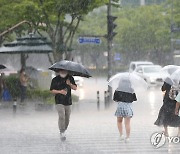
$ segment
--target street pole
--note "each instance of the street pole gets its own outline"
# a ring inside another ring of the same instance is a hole
[[[112,50],[111,52],[112,45],[112,41],[108,36],[107,40],[107,44],[108,54],[107,58],[108,64],[108,81],[112,75]],[[111,0],[109,0],[109,2],[107,6],[107,17],[110,16],[111,16]],[[109,85],[108,87],[109,99],[108,103],[111,103],[109,102],[112,97],[112,89]],[[107,23],[107,32],[108,30],[108,24],[110,23]]]
[[[108,57],[107,56],[108,60],[108,80],[112,75],[112,52],[111,51],[112,43],[111,39],[108,38],[107,41]],[[111,14],[111,0],[109,0],[108,8],[107,11],[107,15],[110,16]],[[107,29],[108,31],[108,27],[107,25]],[[108,23],[107,24],[108,26]]]
[[[173,64],[174,62],[174,49],[173,42],[174,44],[173,39],[173,31],[172,31],[174,24],[173,17],[173,13],[174,5],[173,0],[171,0],[171,22],[170,20],[171,24],[171,28],[170,26],[171,30],[171,37],[170,35],[171,41],[171,58]]]

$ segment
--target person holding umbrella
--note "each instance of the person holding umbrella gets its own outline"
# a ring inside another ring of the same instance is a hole
[[[164,132],[165,136],[169,136],[168,130],[168,126],[173,127],[179,127],[179,131],[180,129],[180,117],[174,113],[177,111],[176,108],[176,101],[175,99],[178,93],[178,90],[176,86],[174,85],[175,81],[171,77],[167,77],[169,78],[166,78],[163,85],[161,89],[164,93],[163,104],[161,108],[160,109],[158,117],[154,124],[158,126],[163,126],[164,128]]]
[[[59,74],[54,78],[52,80],[50,89],[53,94],[55,94],[56,109],[57,109],[59,117],[58,123],[59,127],[60,134],[61,140],[65,140],[66,139],[65,132],[67,130],[69,123],[70,118],[72,101],[71,94],[71,89],[75,90],[77,89],[77,85],[76,85],[73,77],[68,74],[68,71],[64,70],[59,70],[57,73]]]
[[[132,102],[137,100],[136,95],[134,92],[134,90],[131,85],[130,81],[126,79],[124,79],[119,83],[119,87],[126,87],[126,88],[128,92],[121,91],[118,87],[114,93],[113,100],[116,102],[118,102],[117,111],[116,109],[115,115],[117,118],[117,124],[120,135],[120,139],[122,140],[124,139],[123,134],[123,128],[122,123],[124,118],[126,133],[126,137],[125,141],[127,142],[129,141],[130,133],[130,121],[133,115],[132,104]]]
[[[65,60],[63,60],[61,61],[56,63],[52,65],[49,69],[55,71],[58,75],[54,78],[53,78],[51,83],[50,90],[54,95],[55,93],[55,98],[56,108],[58,112],[59,118],[58,123],[59,127],[60,135],[62,141],[66,140],[66,138],[65,131],[67,130],[69,123],[70,118],[72,101],[71,94],[71,89],[73,90],[77,90],[77,86],[74,80],[73,76],[90,77],[92,77],[91,76],[87,70],[81,65],[77,63]]]
[[[130,127],[130,123],[131,119],[133,116],[132,102],[137,100],[137,99],[136,95],[138,94],[139,96],[139,92],[146,90],[148,86],[146,81],[145,80],[134,73],[118,73],[110,78],[108,84],[111,87],[116,90],[115,91],[114,93],[113,100],[116,102],[118,102],[117,107],[115,114],[115,115],[117,118],[117,124],[120,135],[120,140],[124,140],[123,131],[123,123],[122,125],[123,119],[125,123],[126,135],[125,142],[129,142],[131,128]]]

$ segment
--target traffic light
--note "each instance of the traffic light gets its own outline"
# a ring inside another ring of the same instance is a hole
[[[108,24],[108,34],[107,38],[112,41],[114,36],[117,34],[117,33],[113,31],[117,26],[118,25],[114,24],[114,21],[118,18],[114,16],[107,16]]]

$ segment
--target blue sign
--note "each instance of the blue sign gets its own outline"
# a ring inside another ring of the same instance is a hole
[[[100,38],[94,37],[79,37],[78,41],[80,45],[81,44],[100,44],[101,42]]]
[[[121,56],[120,53],[115,53],[114,58],[115,61],[120,61],[121,60]]]

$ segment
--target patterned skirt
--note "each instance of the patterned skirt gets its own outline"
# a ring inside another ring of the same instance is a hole
[[[132,103],[118,102],[117,109],[115,113],[115,116],[120,117],[132,117],[133,116]]]

